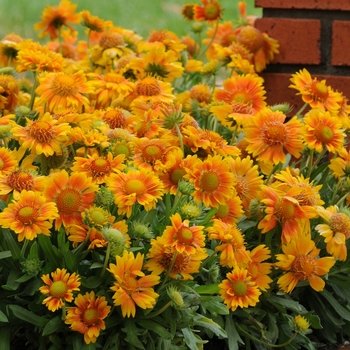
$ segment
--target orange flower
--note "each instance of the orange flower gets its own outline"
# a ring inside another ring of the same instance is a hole
[[[0,150],[0,174],[6,174],[10,173],[15,170],[16,166],[18,166],[18,161],[16,155],[16,153],[12,151],[7,148],[1,147]]]
[[[86,293],[84,296],[80,294],[73,300],[76,307],[71,307],[67,308],[67,315],[65,321],[66,324],[70,324],[70,329],[78,332],[84,335],[84,340],[86,344],[95,343],[99,334],[101,329],[103,330],[106,328],[103,320],[108,316],[111,308],[108,304],[104,295],[96,298],[94,291]]]
[[[5,228],[9,228],[18,234],[18,241],[21,242],[25,238],[29,240],[32,240],[36,238],[38,234],[43,234],[50,237],[50,229],[52,226],[52,221],[58,217],[58,213],[56,205],[51,202],[47,202],[40,192],[29,191],[23,190],[17,200],[13,200],[0,214],[0,225]]]
[[[151,247],[147,256],[148,260],[145,266],[148,270],[152,271],[152,274],[159,275],[164,272],[169,273],[169,277],[176,280],[194,280],[192,274],[198,273],[200,268],[201,263],[208,255],[205,249],[196,249],[195,253],[190,255],[185,252],[181,253],[175,250],[169,245],[165,246],[160,236],[156,238],[151,240]]]
[[[350,174],[350,152],[344,148],[340,150],[338,154],[339,156],[334,158],[330,160],[330,165],[328,166],[331,170],[334,176],[339,179],[343,177],[344,176],[349,176]]]
[[[143,206],[147,212],[156,206],[156,202],[163,196],[163,185],[157,176],[152,172],[141,169],[140,171],[136,170],[130,170],[126,173],[119,172],[116,174],[111,174],[106,180],[107,186],[114,194],[114,200],[118,207],[118,214],[126,214],[128,218],[131,216],[133,207],[136,202]]]
[[[88,10],[84,10],[80,13],[82,20],[82,25],[88,28],[92,31],[99,32],[103,32],[106,27],[109,23],[109,21],[105,21],[96,16],[91,15],[91,14]]]
[[[47,102],[47,107],[49,112],[53,112],[59,108],[75,107],[79,110],[81,110],[82,106],[89,107],[89,101],[87,97],[82,94],[92,93],[92,87],[87,82],[84,72],[81,70],[71,75],[61,72],[54,72],[43,75],[39,80],[39,85],[35,92],[40,95],[40,97],[37,103],[44,106]]]
[[[144,272],[142,272],[144,258],[144,254],[137,253],[136,257],[130,252],[124,251],[123,256],[116,256],[116,264],[110,264],[108,269],[113,275],[116,280],[111,290],[115,291],[113,298],[115,306],[121,306],[123,317],[135,317],[136,313],[136,308],[135,304],[143,309],[148,309],[153,308],[159,295],[154,292],[153,286],[159,283],[159,276],[151,275],[146,276]]]
[[[248,274],[248,270],[240,268],[236,266],[231,272],[226,274],[227,279],[225,279],[217,286],[221,289],[219,292],[226,305],[228,309],[231,309],[231,311],[235,311],[238,307],[243,308],[247,308],[250,306],[255,306],[259,301],[259,297],[261,294],[256,283],[252,281],[250,276]]]
[[[51,40],[56,39],[59,35],[60,30],[63,25],[69,27],[73,32],[73,28],[68,23],[80,23],[80,14],[73,13],[78,5],[71,4],[70,0],[62,0],[58,6],[53,6],[47,5],[42,14],[42,21],[36,24],[34,28],[37,30],[45,30],[40,34],[41,38],[49,34]]]
[[[80,276],[75,273],[71,274],[67,273],[67,269],[61,269],[57,268],[56,271],[51,273],[51,280],[49,274],[43,275],[41,278],[46,285],[39,288],[40,292],[43,294],[49,294],[49,296],[43,300],[42,304],[45,304],[50,311],[54,312],[59,309],[64,305],[64,301],[71,302],[73,299],[73,291],[79,291],[80,281]]]
[[[86,176],[87,174],[74,172],[69,176],[65,170],[60,171],[62,172],[54,173],[47,177],[47,182],[44,194],[47,199],[56,203],[60,216],[55,222],[55,229],[59,230],[62,224],[66,227],[72,224],[82,224],[82,219],[81,214],[83,211],[91,206],[98,188],[97,184],[93,183],[92,178]]]
[[[265,108],[256,114],[251,120],[252,122],[244,128],[245,134],[245,139],[249,144],[246,149],[253,157],[257,157],[257,161],[263,161],[272,164],[285,163],[286,159],[286,153],[289,153],[298,159],[304,146],[302,138],[303,136],[303,128],[301,122],[295,117],[294,117],[285,123],[286,116],[282,112],[278,111],[273,112],[269,108]]]
[[[268,275],[271,271],[272,267],[272,263],[262,262],[270,257],[270,250],[264,245],[259,245],[249,252],[248,250],[248,256],[250,257],[250,261],[246,265],[245,267],[248,271],[248,276],[250,276],[252,281],[256,283],[259,289],[265,291],[270,288],[270,284],[272,280]]]
[[[322,110],[327,110],[332,113],[337,113],[340,108],[340,104],[342,101],[342,95],[338,92],[334,92],[331,87],[326,85],[326,80],[319,81],[316,77],[313,79],[308,71],[304,68],[295,74],[293,74],[291,80],[292,84],[288,87],[293,88],[299,91],[297,94],[301,95],[304,102],[309,104],[311,108],[316,108]]]
[[[212,23],[220,19],[221,19],[223,10],[222,9],[221,5],[218,0],[201,0],[202,5],[193,5],[193,19],[199,21],[207,21],[208,23]]]
[[[266,100],[265,93],[266,93],[263,87],[263,79],[255,75],[248,74],[246,75],[239,75],[226,79],[223,83],[223,89],[216,88],[214,91],[213,98],[214,101],[220,101],[225,102],[231,105],[237,103],[241,105],[248,106],[252,108],[255,113],[263,109],[266,105],[265,98]]]
[[[331,268],[335,263],[335,259],[332,257],[317,258],[319,254],[320,249],[317,249],[314,242],[309,235],[301,235],[293,239],[288,243],[283,245],[282,248],[284,254],[277,254],[276,257],[278,261],[274,265],[282,270],[287,271],[279,278],[277,282],[281,290],[282,290],[286,293],[291,293],[294,289],[299,281],[308,281],[311,287],[316,291],[322,291],[326,283],[318,276],[322,276],[328,273]]]
[[[61,145],[64,142],[68,140],[68,133],[70,130],[68,123],[58,123],[58,121],[52,118],[51,114],[47,112],[43,116],[38,119],[33,121],[27,118],[26,117],[27,123],[25,127],[18,125],[12,128],[13,138],[19,141],[22,147],[29,149],[33,153],[38,155],[43,154],[47,156],[53,155],[55,153],[58,155],[62,154]]]
[[[228,224],[217,219],[213,219],[213,226],[206,229],[208,233],[208,240],[215,240],[219,241],[218,245],[215,247],[215,251],[220,251],[220,264],[223,266],[233,267],[237,264],[241,266],[242,264],[247,263],[250,259],[248,254],[246,250],[245,243],[243,235],[236,225]]]
[[[96,98],[96,102],[95,107],[97,109],[106,108],[110,105],[112,101],[118,98],[123,98],[134,90],[134,83],[130,82],[124,76],[114,73],[110,72],[103,75],[101,75],[94,73],[89,73],[88,76],[90,79],[90,83],[94,90],[94,98]]]
[[[91,156],[88,155],[87,158],[83,157],[75,157],[75,160],[71,169],[73,171],[84,173],[89,177],[91,177],[95,183],[100,184],[105,183],[107,177],[112,173],[123,170],[126,167],[123,163],[125,157],[123,154],[119,155],[114,158],[109,151],[106,157],[101,157],[95,153]]]
[[[257,165],[253,165],[253,161],[248,155],[246,158],[242,158],[238,157],[234,158],[228,158],[227,160],[231,171],[234,177],[234,186],[240,199],[241,199],[244,210],[249,210],[250,201],[255,198],[260,190],[263,183],[262,177],[259,173]]]
[[[228,224],[233,224],[237,223],[238,219],[243,216],[244,213],[242,209],[242,202],[236,191],[237,190],[233,190],[232,198],[226,201],[226,203],[222,204],[219,205],[215,214],[213,218],[219,219],[224,222]]]
[[[2,110],[6,110],[12,112],[18,103],[19,100],[20,86],[18,82],[15,78],[10,75],[6,75],[2,74],[0,76],[0,110],[2,111],[2,115],[7,114]]]
[[[265,211],[266,215],[259,223],[258,228],[262,230],[261,232],[265,233],[273,229],[279,222],[282,226],[282,243],[290,242],[291,239],[299,234],[303,227],[303,223],[309,219],[317,216],[316,209],[315,207],[306,205],[301,205],[296,197],[302,192],[302,188],[296,187],[290,188],[287,192],[279,191],[263,185],[260,194],[261,200],[266,206]]]
[[[346,242],[350,237],[350,217],[346,214],[342,212],[339,212],[339,208],[336,206],[331,206],[326,209],[322,207],[318,207],[318,214],[327,222],[324,224],[319,224],[314,228],[323,236],[326,243],[326,251],[334,257],[338,258],[342,261],[345,261],[347,257],[347,249]]]
[[[202,203],[208,207],[217,207],[221,204],[225,204],[233,195],[233,189],[234,179],[232,174],[229,169],[228,163],[220,155],[212,156],[209,155],[207,159],[203,162],[198,159],[191,169],[187,169],[188,173],[183,177],[189,179],[190,182],[194,184],[195,191],[192,194],[196,203],[204,202]]]
[[[182,221],[181,216],[177,213],[170,217],[171,222],[173,226],[167,226],[163,232],[160,239],[166,246],[171,246],[172,250],[180,253],[184,253],[189,255],[194,254],[199,250],[205,246],[205,237],[203,231],[204,226],[189,226],[189,220]]]
[[[345,134],[341,128],[341,124],[337,118],[331,116],[330,112],[323,112],[317,109],[313,109],[305,115],[304,120],[306,132],[305,133],[305,142],[307,146],[311,149],[315,149],[317,152],[321,152],[325,147],[329,152],[336,153],[342,149],[344,145],[344,138]]]

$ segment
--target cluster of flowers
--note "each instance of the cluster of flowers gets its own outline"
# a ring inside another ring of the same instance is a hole
[[[0,139],[0,194],[4,203],[0,218],[0,226],[4,229],[0,244],[11,251],[10,236],[16,237],[21,250],[19,259],[24,273],[31,278],[41,275],[41,301],[52,313],[62,308],[64,321],[72,330],[83,334],[86,343],[95,343],[105,325],[105,318],[121,311],[120,318],[135,318],[142,308],[160,314],[168,307],[184,307],[179,282],[192,286],[216,284],[216,293],[229,311],[256,306],[262,294],[270,290],[292,293],[298,284],[307,282],[317,292],[325,288],[325,278],[336,262],[347,260],[347,241],[350,237],[349,189],[350,157],[346,135],[350,129],[349,106],[344,95],[313,77],[305,69],[293,75],[291,88],[297,90],[309,111],[303,116],[301,111],[288,118],[288,105],[268,106],[262,78],[258,75],[278,52],[278,42],[254,28],[254,19],[246,15],[244,2],[238,3],[241,16],[237,23],[221,22],[222,8],[218,0],[201,0],[200,4],[185,5],[181,13],[191,22],[193,34],[199,37],[206,30],[204,39],[197,40],[190,35],[182,38],[167,30],[152,31],[147,39],[90,14],[87,10],[76,13],[76,6],[68,0],[62,0],[58,6],[47,6],[36,28],[52,40],[45,45],[10,33],[0,43]],[[66,246],[70,253],[64,266],[46,265],[42,253],[62,232],[68,241]],[[96,271],[99,279],[106,284],[105,294],[96,293],[83,282]],[[71,25],[79,23],[86,27],[87,40],[78,40],[78,35]],[[308,320],[297,314],[295,320],[301,331],[309,327]],[[73,255],[79,257],[79,263],[72,272],[68,261]],[[331,194],[327,189],[327,181],[333,181],[335,187]],[[172,301],[157,306],[161,297]],[[39,250],[36,260],[31,258],[35,249]]]

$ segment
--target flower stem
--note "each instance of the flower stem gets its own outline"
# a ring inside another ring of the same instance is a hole
[[[180,147],[183,153],[184,156],[185,152],[184,154],[184,148],[183,139],[180,129],[177,123],[176,122],[175,127],[179,138],[180,146]]]
[[[156,311],[147,315],[144,317],[142,318],[145,319],[149,319],[157,316],[163,312],[170,306],[171,306],[172,301],[169,301],[168,303],[163,306],[163,307]]]
[[[109,242],[108,241],[107,248],[104,264],[103,267],[101,274],[101,276],[102,278],[106,270],[110,255],[111,249],[111,243]]]
[[[31,97],[29,105],[29,108],[32,112],[33,108],[36,94],[35,95],[35,91],[37,87],[37,78],[35,70],[33,73],[34,77],[33,87],[32,88]]]
[[[217,20],[215,24],[214,32],[210,41],[204,50],[204,51],[201,52],[196,59],[198,59],[199,60],[207,51],[211,46],[215,39],[218,28],[219,22],[219,20]]]
[[[302,115],[301,114],[305,109],[308,105],[308,103],[304,103],[304,104],[299,110],[296,114],[296,115],[298,118]]]
[[[29,243],[28,239],[25,239],[21,250],[21,258],[23,258],[27,247],[28,245],[28,241]]]

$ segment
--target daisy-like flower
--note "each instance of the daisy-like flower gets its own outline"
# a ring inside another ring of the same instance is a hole
[[[25,239],[32,240],[36,238],[38,234],[43,234],[50,237],[50,229],[52,226],[52,221],[58,217],[58,213],[56,205],[51,202],[47,202],[46,200],[40,192],[29,191],[23,190],[17,200],[13,200],[0,214],[0,225],[4,228],[9,228],[15,232],[18,236],[19,243]]]
[[[244,213],[242,209],[242,202],[236,191],[235,189],[232,195],[232,198],[226,201],[226,203],[222,204],[219,205],[215,214],[212,218],[219,219],[224,222],[229,224],[233,224],[237,223],[238,219],[243,216]]]
[[[220,265],[224,266],[233,267],[236,265],[242,266],[240,265],[247,263],[250,259],[246,249],[245,244],[244,238],[242,232],[238,229],[236,225],[228,224],[217,219],[213,219],[213,226],[207,228],[208,236],[208,240],[216,240],[220,243],[215,247],[215,251],[220,251]]]
[[[186,169],[188,173],[184,177],[194,184],[195,189],[192,195],[196,203],[204,202],[202,203],[208,207],[217,207],[221,204],[224,204],[232,197],[233,193],[234,178],[232,173],[230,172],[228,164],[223,157],[219,155],[213,156],[209,155],[207,159],[202,162],[199,158],[191,169]]]
[[[253,160],[248,156],[244,158],[237,157],[235,158],[228,158],[227,160],[231,171],[234,176],[234,187],[238,195],[242,202],[243,207],[246,212],[249,208],[250,201],[255,198],[260,190],[263,183],[262,176],[263,175],[259,175],[258,166],[253,164]]]
[[[235,311],[238,307],[243,308],[247,308],[250,306],[255,306],[259,301],[259,297],[261,293],[256,283],[252,281],[250,276],[248,274],[248,270],[239,268],[237,265],[232,271],[226,274],[226,278],[218,285],[220,289],[219,293],[221,297],[229,310]]]
[[[320,276],[326,275],[335,263],[335,259],[332,257],[328,257],[318,258],[320,250],[316,248],[315,243],[309,235],[300,234],[300,235],[291,240],[289,243],[282,245],[283,254],[277,254],[276,257],[278,261],[275,266],[286,272],[279,278],[277,282],[281,290],[287,293],[291,293],[297,285],[299,281],[308,281],[311,287],[316,291],[323,291],[325,284],[324,280]]]
[[[330,163],[328,167],[330,168],[333,174],[333,176],[339,179],[345,176],[350,176],[350,152],[344,148],[343,148],[338,152],[338,156],[330,160]]]
[[[253,157],[257,157],[257,161],[262,161],[271,164],[285,163],[286,157],[286,153],[289,153],[296,158],[299,158],[304,146],[303,143],[303,126],[296,116],[285,123],[286,115],[279,111],[272,112],[268,107],[259,112],[251,119],[251,123],[245,127],[245,139],[249,144],[246,149]]]
[[[220,2],[217,0],[201,0],[202,5],[196,5],[198,4],[193,5],[193,19],[197,21],[205,21],[208,23],[212,23],[217,21],[221,19],[222,17],[222,13],[223,11]]]
[[[250,276],[252,281],[255,282],[259,289],[265,291],[270,288],[270,284],[273,280],[267,275],[271,272],[272,264],[267,262],[262,262],[270,258],[270,249],[263,245],[258,245],[252,251],[247,251],[249,256],[250,260],[245,267],[248,271],[248,275]]]
[[[337,113],[340,108],[340,104],[342,101],[342,95],[338,92],[334,92],[332,88],[326,84],[326,80],[319,81],[317,78],[313,78],[308,71],[304,68],[295,74],[293,74],[291,80],[292,84],[288,87],[293,88],[299,91],[297,94],[301,95],[304,102],[309,104],[311,108],[316,108],[322,110],[326,110],[332,113]]]
[[[126,120],[129,115],[129,112],[122,108],[118,107],[113,108],[109,107],[107,107],[107,108],[103,114],[102,119],[104,122],[108,124],[111,129],[122,128],[124,127],[125,123]],[[107,135],[110,137],[113,137],[113,133]]]
[[[16,106],[19,100],[20,86],[18,82],[13,76],[1,74],[0,77],[0,109],[1,111],[6,110],[12,112]]]
[[[18,125],[12,128],[13,138],[17,140],[23,147],[29,149],[34,154],[38,155],[43,154],[47,157],[52,155],[55,153],[59,155],[62,153],[61,144],[68,140],[68,133],[70,130],[68,123],[58,123],[49,112],[48,112],[38,119],[33,121],[27,118],[26,119],[26,126],[22,126]]]
[[[50,295],[43,300],[42,304],[45,304],[50,311],[54,312],[59,309],[63,306],[65,301],[70,302],[73,300],[73,291],[79,291],[80,283],[80,276],[75,273],[72,274],[68,273],[66,269],[57,268],[54,272],[51,273],[51,279],[49,274],[43,275],[41,278],[46,285],[39,288],[40,292],[45,295]]]
[[[6,35],[0,42],[0,62],[2,67],[13,66],[16,62],[16,58],[18,53],[19,47],[19,43],[23,41],[22,37],[13,33]]]
[[[265,212],[265,217],[259,222],[258,227],[263,234],[273,229],[279,222],[282,226],[282,243],[290,242],[292,238],[297,236],[302,229],[305,222],[309,219],[317,216],[316,207],[307,205],[301,205],[295,197],[299,195],[302,191],[302,188],[296,187],[290,188],[287,192],[279,191],[263,185],[259,194],[262,203],[266,205]]]
[[[178,60],[178,55],[175,51],[171,50],[166,51],[166,48],[164,44],[158,43],[158,45],[153,46],[139,57],[132,59],[129,64],[128,68],[134,71],[137,78],[140,79],[145,78],[145,76],[152,76],[163,81],[167,82],[171,82],[175,79],[180,77],[183,73],[184,69],[182,65]]]
[[[105,296],[96,297],[94,291],[85,293],[85,295],[79,294],[75,297],[74,302],[76,306],[67,308],[67,313],[65,323],[69,325],[71,330],[76,331],[84,335],[84,340],[86,344],[95,343],[100,333],[100,330],[106,329],[104,320],[108,315],[111,308],[106,300]]]
[[[242,105],[251,107],[255,113],[263,109],[266,105],[265,98],[266,100],[265,93],[266,93],[263,86],[263,79],[255,75],[248,74],[246,75],[239,75],[226,79],[223,83],[223,89],[216,88],[214,91],[213,98],[214,101],[221,101],[231,105],[235,103],[238,103]]]
[[[125,250],[122,256],[116,256],[116,264],[110,264],[108,269],[113,275],[116,281],[111,289],[116,293],[112,296],[115,306],[121,306],[123,317],[135,317],[136,313],[136,305],[144,309],[148,309],[153,308],[159,295],[155,293],[153,287],[159,283],[160,277],[155,275],[147,275],[142,271],[144,259],[144,255],[139,253],[135,257],[133,253]]]
[[[196,253],[196,250],[199,250],[205,246],[205,238],[203,230],[204,226],[190,226],[189,220],[182,220],[181,216],[177,213],[170,217],[171,222],[173,226],[166,226],[166,227],[161,236],[161,241],[163,241],[165,246],[171,246],[174,251],[191,255]]]
[[[79,111],[83,106],[88,107],[89,105],[89,101],[87,97],[82,94],[92,93],[93,89],[87,82],[84,72],[81,70],[71,75],[61,72],[53,72],[45,74],[39,79],[39,85],[36,92],[40,97],[37,103],[43,105],[47,104],[48,111],[53,112],[59,108],[76,107]]]
[[[103,32],[106,27],[106,21],[103,20],[96,16],[91,15],[90,11],[86,10],[84,10],[80,13],[82,21],[82,25],[88,28],[92,31],[99,32]],[[107,23],[108,25],[108,20]]]
[[[0,174],[6,174],[10,173],[15,170],[18,164],[18,160],[16,156],[16,153],[4,147],[0,147]]]
[[[82,220],[81,213],[92,205],[95,195],[98,190],[98,185],[93,183],[92,178],[83,173],[74,172],[69,176],[65,169],[60,172],[54,173],[47,177],[46,187],[44,193],[47,200],[55,202],[57,206],[60,216],[55,221],[55,229],[59,230],[62,224],[66,227],[72,224],[81,224]]]
[[[310,149],[314,149],[318,152],[320,152],[325,148],[330,152],[335,153],[339,152],[343,147],[345,134],[341,128],[341,124],[337,118],[338,117],[332,117],[329,111],[323,112],[317,109],[313,109],[305,115],[303,120],[305,124],[305,142]]]
[[[88,76],[90,80],[90,83],[94,90],[93,98],[96,99],[95,108],[98,109],[106,108],[110,105],[112,101],[118,98],[123,98],[132,92],[135,88],[134,83],[126,79],[123,75],[110,72],[103,75],[98,74],[94,73],[89,73]]]
[[[334,257],[338,258],[342,261],[345,261],[347,257],[347,253],[346,240],[350,238],[350,217],[346,214],[344,212],[340,212],[338,206],[331,206],[326,209],[322,207],[318,207],[317,211],[326,223],[317,225],[315,229],[323,236],[326,243],[326,251]]]
[[[109,151],[106,157],[102,157],[95,153],[92,156],[88,155],[87,158],[83,157],[75,157],[75,160],[71,169],[73,171],[80,172],[84,172],[87,176],[92,177],[93,181],[98,184],[103,184],[108,176],[113,172],[122,171],[126,167],[123,163],[125,157],[123,154],[113,157]]]
[[[129,218],[132,213],[132,209],[135,203],[138,203],[144,207],[147,212],[156,206],[156,202],[161,198],[164,192],[162,183],[156,175],[152,171],[148,171],[144,169],[139,170],[130,170],[126,173],[119,172],[115,174],[112,173],[106,180],[107,187],[114,193],[114,200],[118,207],[118,214],[126,214]]]
[[[66,26],[73,31],[73,28],[69,25],[79,23],[81,18],[79,14],[75,13],[76,5],[72,4],[70,0],[61,0],[58,6],[53,6],[47,5],[43,12],[41,17],[42,21],[37,23],[34,28],[37,30],[44,30],[39,36],[43,37],[50,34],[50,40],[54,40],[59,36],[59,32],[62,26]]]
[[[164,272],[169,274],[169,277],[176,280],[193,280],[193,274],[198,273],[200,268],[201,263],[208,255],[205,249],[196,249],[194,254],[188,254],[185,252],[181,253],[175,250],[169,245],[165,245],[160,236],[151,240],[151,247],[147,256],[148,259],[144,267],[153,273],[151,274],[159,275]]]

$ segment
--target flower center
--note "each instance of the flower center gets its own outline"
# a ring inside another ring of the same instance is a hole
[[[276,212],[277,212],[280,218],[285,220],[294,218],[295,214],[295,204],[291,202],[288,200],[283,199],[280,203]]]
[[[204,14],[206,19],[209,20],[214,20],[218,18],[219,18],[221,13],[220,8],[217,4],[213,3],[209,3],[204,6]]]
[[[99,44],[99,45],[105,49],[111,48],[115,48],[119,46],[124,46],[124,40],[122,35],[118,33],[114,32],[105,32],[100,39]]]
[[[307,279],[314,274],[315,270],[315,260],[313,257],[306,255],[302,255],[296,257],[292,265],[292,269],[296,278],[299,280],[305,280]]]
[[[74,79],[71,77],[67,75],[58,75],[53,79],[51,87],[55,94],[64,97],[71,96],[77,93],[78,92],[78,88],[76,83]]]
[[[245,296],[247,292],[248,288],[248,286],[246,282],[244,281],[234,281],[236,282],[232,282],[231,285],[232,290],[235,296],[240,297]]]
[[[316,100],[320,100],[323,101],[327,99],[329,94],[327,86],[323,83],[318,81],[314,81],[311,86],[311,90],[314,95]]]
[[[315,135],[317,139],[321,142],[326,144],[331,142],[333,140],[334,136],[334,134],[331,128],[327,126],[323,125],[319,125],[315,130]]]
[[[27,226],[28,225],[32,225],[36,220],[38,216],[38,210],[32,207],[29,206],[23,207],[17,211],[16,219],[20,221],[23,225]]]
[[[346,237],[346,239],[350,239],[350,219],[346,214],[342,213],[336,213],[331,216],[330,219],[329,224],[330,222],[330,227],[334,233],[339,232],[343,233]]]
[[[177,233],[177,239],[180,243],[189,244],[193,243],[193,234],[191,230],[189,228],[185,227],[181,227]]]
[[[219,179],[218,175],[215,172],[211,171],[207,171],[209,172],[204,172],[200,180],[201,187],[204,191],[209,192],[213,192],[218,189],[219,183]]]
[[[34,180],[32,176],[30,174],[20,170],[18,170],[8,175],[7,180],[7,184],[18,191],[27,190],[31,190],[34,185]]]
[[[126,275],[123,280],[123,289],[126,290],[128,295],[130,295],[137,291],[139,288],[138,282],[136,278],[134,276]]]
[[[101,226],[105,224],[106,222],[106,214],[103,209],[94,207],[90,212],[89,212],[91,220],[94,224]]]
[[[244,102],[239,102],[237,103],[232,103],[231,105],[232,109],[232,113],[248,114],[252,115],[254,114],[254,110],[247,104]]]
[[[237,38],[238,43],[246,47],[250,52],[254,53],[261,48],[264,42],[264,39],[262,34],[257,28],[250,26],[246,26],[238,33]]]
[[[110,173],[111,169],[110,162],[107,160],[100,158],[99,159],[93,160],[90,165],[89,168],[91,173],[94,178],[97,177],[103,176],[109,173]]]
[[[35,121],[31,126],[29,132],[30,136],[42,143],[46,143],[50,141],[54,136],[54,132],[52,127],[49,123],[42,121]]]
[[[125,116],[121,110],[115,109],[117,110],[111,110],[106,112],[103,117],[102,119],[109,125],[111,129],[120,128],[122,128],[124,124],[125,120]]]
[[[220,204],[218,207],[218,209],[215,215],[216,217],[220,218],[224,218],[228,216],[229,212],[229,206],[225,204]]]
[[[145,160],[149,162],[153,162],[161,158],[162,154],[162,148],[157,145],[147,145],[142,152],[142,155]]]
[[[114,156],[116,156],[120,154],[124,154],[126,158],[129,157],[130,153],[130,151],[127,145],[122,143],[119,144],[118,144],[113,148],[113,152]]]
[[[145,193],[147,188],[146,187],[144,183],[140,180],[136,179],[129,179],[125,184],[125,190],[127,194],[131,194],[135,193],[138,195],[144,194]]]
[[[100,314],[99,313],[96,309],[92,308],[90,309],[86,309],[83,314],[83,317],[82,317],[85,324],[86,324],[89,326],[94,325],[99,318]]]
[[[158,80],[152,77],[147,77],[139,81],[136,85],[136,92],[138,95],[147,96],[153,96],[158,95],[161,91],[161,86]]]
[[[173,170],[170,174],[169,178],[171,183],[175,185],[179,184],[178,183],[183,177],[186,173],[186,171],[185,170],[181,168],[176,168],[178,169]]]
[[[199,102],[209,103],[211,98],[211,92],[208,86],[206,85],[195,85],[197,86],[193,86],[190,90],[190,96],[191,98],[196,100]]]
[[[68,214],[79,211],[79,209],[81,205],[81,198],[79,192],[74,189],[70,188],[66,188],[61,191],[57,197],[56,203],[58,208],[59,212],[66,214]]]
[[[237,92],[233,95],[231,103],[232,102],[233,106],[234,105],[238,104],[243,105],[241,104],[246,105],[250,103],[251,103],[252,98],[251,98],[250,94],[249,94],[245,92],[239,91],[241,92]]]
[[[241,199],[246,197],[249,192],[248,182],[247,181],[245,177],[240,175],[235,174],[235,181],[234,186],[236,190],[237,194]]]
[[[191,258],[189,255],[181,253],[177,253],[175,260],[175,263],[174,263],[171,271],[172,273],[181,274],[181,272],[185,271],[191,262]],[[169,251],[165,251],[160,261],[160,265],[162,265],[164,269],[164,270],[168,271],[172,263],[174,253]]]
[[[272,123],[263,128],[263,130],[262,130],[264,142],[270,146],[279,145],[283,145],[286,140],[287,134],[286,129],[284,124],[280,124]]]
[[[247,269],[249,273],[249,274],[252,278],[254,280],[259,274],[259,272],[258,263],[254,262],[250,262],[247,267]]]
[[[65,295],[67,290],[67,286],[65,282],[61,281],[54,281],[50,287],[50,295],[54,297],[55,298],[63,298]]]

